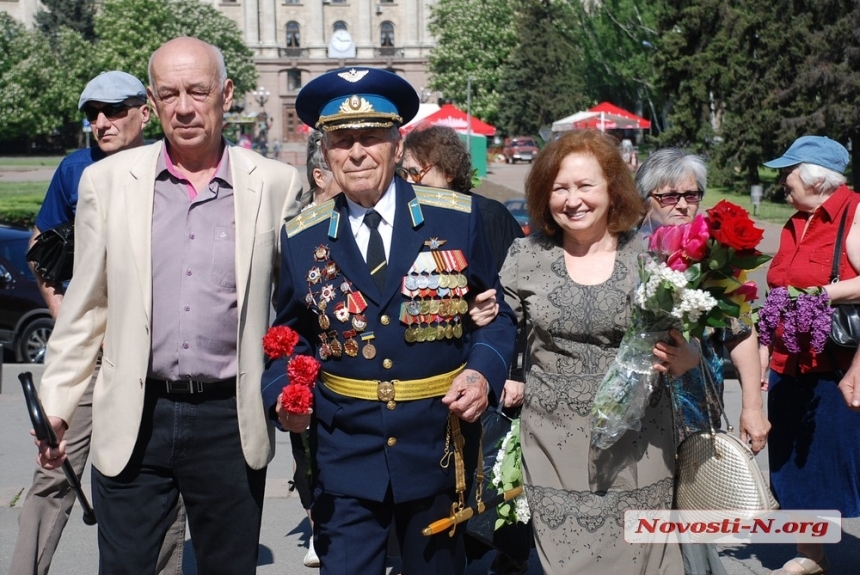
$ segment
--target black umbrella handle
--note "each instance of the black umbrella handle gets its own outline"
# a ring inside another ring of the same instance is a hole
[[[51,447],[58,448],[58,442],[56,434],[47,417],[38,395],[31,372],[22,372],[18,376],[22,386],[30,417],[37,439],[48,442]],[[96,524],[95,514],[84,492],[78,477],[68,459],[63,462],[62,468],[68,482],[75,494],[82,509],[84,523],[88,525]]]

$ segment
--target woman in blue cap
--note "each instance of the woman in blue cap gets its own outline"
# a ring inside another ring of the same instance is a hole
[[[771,374],[769,381],[768,413],[772,426],[769,438],[769,463],[772,487],[783,509],[838,509],[844,517],[860,517],[860,414],[847,406],[837,386],[851,363],[855,350],[840,349],[829,341],[821,353],[814,351],[806,334],[797,334],[800,351],[791,351],[794,330],[782,323],[776,330],[769,349]],[[850,298],[854,282],[830,283],[833,260],[838,257],[838,276],[842,281],[857,277],[860,268],[860,219],[857,212],[860,196],[848,188],[843,173],[849,161],[848,151],[836,141],[821,136],[804,136],[796,140],[782,156],[763,165],[780,170],[779,184],[784,189],[788,203],[797,209],[783,228],[778,251],[771,263],[767,277],[769,288],[793,286],[800,288],[823,286],[832,303],[841,303]],[[830,567],[822,544],[797,543],[798,555],[773,574],[778,575],[810,575],[827,573]],[[835,254],[835,246],[843,218],[844,226],[842,250]]]

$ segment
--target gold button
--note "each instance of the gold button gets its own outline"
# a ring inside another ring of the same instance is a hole
[[[389,325],[390,321],[390,317],[387,315],[382,315],[380,318],[380,323],[385,326]]]
[[[391,447],[395,446],[397,441],[395,437],[389,437],[387,441],[387,445],[390,447]]]
[[[383,362],[383,367],[386,369],[391,369],[391,368],[393,365],[393,361],[390,359],[384,359]]]

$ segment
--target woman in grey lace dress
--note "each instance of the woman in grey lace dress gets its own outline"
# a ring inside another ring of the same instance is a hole
[[[604,573],[647,574],[681,574],[683,570],[678,545],[632,545],[623,540],[623,520],[626,509],[671,509],[674,462],[673,425],[669,395],[660,387],[653,393],[640,430],[628,432],[606,451],[590,446],[590,412],[595,392],[617,351],[630,317],[630,298],[636,282],[636,255],[643,248],[632,234],[645,209],[613,140],[597,131],[576,131],[550,143],[538,157],[526,183],[529,211],[538,234],[514,242],[501,273],[506,298],[529,330],[530,369],[527,376],[521,433],[527,499],[531,508],[537,549],[545,574]],[[675,346],[659,342],[654,350],[659,370],[678,375],[698,365],[698,352],[676,332],[672,332]]]

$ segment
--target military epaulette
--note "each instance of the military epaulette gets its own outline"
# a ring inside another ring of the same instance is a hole
[[[302,231],[327,220],[331,217],[332,211],[334,204],[334,198],[315,206],[302,212],[297,216],[286,223],[286,228],[287,238],[292,237]]]
[[[471,199],[468,195],[444,189],[421,186],[413,186],[416,196],[420,204],[451,209],[467,213],[471,213]]]

